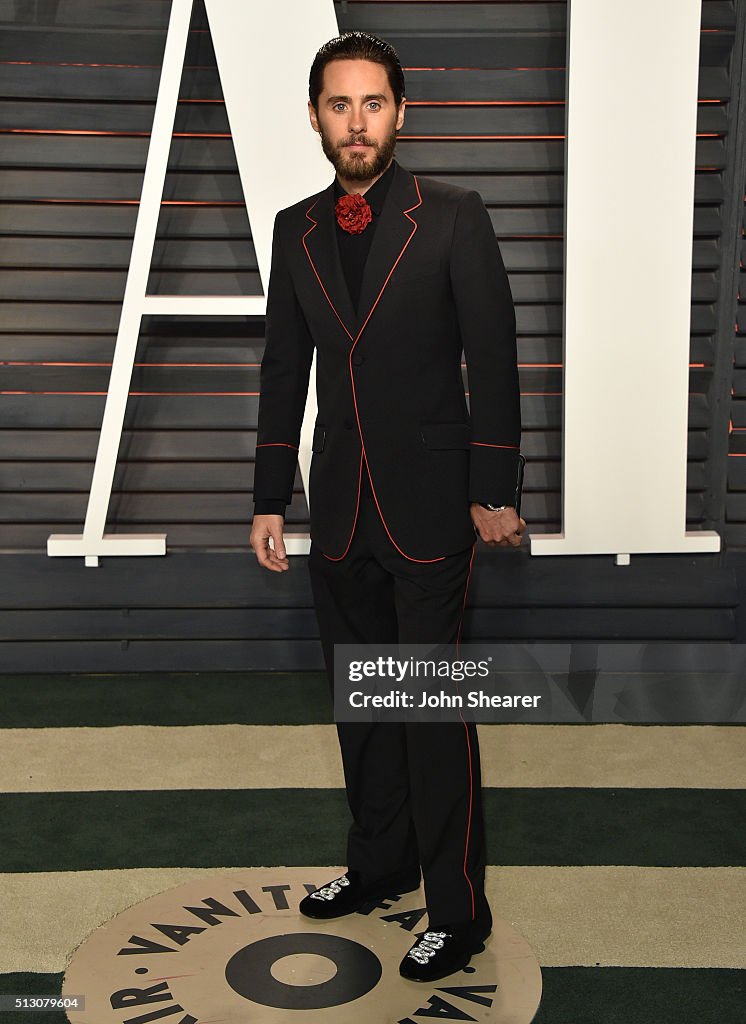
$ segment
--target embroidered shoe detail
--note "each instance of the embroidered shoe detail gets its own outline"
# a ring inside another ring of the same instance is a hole
[[[327,885],[311,893],[309,897],[324,900],[333,900],[340,892],[343,887],[349,886],[350,882],[348,876],[344,875],[332,881]]]
[[[420,941],[414,945],[407,955],[420,964],[427,964],[439,949],[443,948],[445,937],[451,937],[450,933],[440,932],[426,932]]]

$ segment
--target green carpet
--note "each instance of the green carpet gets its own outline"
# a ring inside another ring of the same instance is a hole
[[[616,771],[628,772],[615,787],[600,786],[593,769],[606,750],[618,759],[619,733],[600,724],[565,727],[595,739],[584,773],[577,771],[577,750],[567,732],[553,750],[562,752],[563,764],[550,765],[529,784],[493,784],[484,791],[490,885],[505,903],[496,908],[539,949],[552,951],[542,963],[544,993],[534,1024],[738,1024],[746,1020],[746,971],[738,969],[745,940],[734,923],[746,918],[743,872],[746,867],[746,788],[739,736],[731,732],[727,757],[706,757],[717,746],[718,730],[698,727],[622,727],[644,732],[645,766],[618,761]],[[327,726],[332,720],[327,682],[321,673],[0,676],[0,759],[55,734],[52,758],[77,759],[77,778],[92,781],[84,792],[65,785],[64,765],[42,760],[44,786],[19,764],[6,764],[7,792],[0,793],[3,828],[0,857],[6,927],[19,941],[1,946],[0,993],[59,993],[65,958],[92,926],[80,894],[101,922],[116,911],[117,885],[130,903],[178,882],[168,872],[250,866],[343,864],[348,813],[342,788],[288,788],[273,774],[258,788],[206,788],[198,750],[162,782],[163,758],[145,762],[153,788],[127,788],[127,767],[122,767],[123,789],[98,787],[90,750],[105,750],[108,727],[164,727],[188,751],[194,726],[214,726],[219,749],[222,726],[241,724],[271,727],[251,733],[253,743],[271,745],[275,726]],[[693,748],[702,753],[701,779],[694,764],[682,785],[656,784],[655,765],[669,767],[683,739],[698,730]],[[64,1024],[63,1013],[0,1013],[1,1024]],[[493,726],[492,743],[507,743],[520,762],[525,726]],[[82,910],[67,930],[50,926],[54,905]],[[273,763],[267,746],[252,751],[254,764]],[[570,786],[553,785],[553,768],[572,779]],[[716,762],[721,776],[704,774]],[[96,745],[80,742],[95,731]],[[113,779],[110,762],[101,776]],[[721,934],[726,916],[731,934]],[[117,744],[133,742],[123,733]]]
[[[0,794],[0,817],[4,823],[0,859],[0,871],[78,871],[99,868],[303,865],[309,863],[309,848],[316,864],[343,863],[348,813],[343,790],[315,790],[311,801],[307,790],[195,790]],[[746,866],[743,823],[746,819],[746,790],[608,790],[600,789],[502,790],[486,788],[484,798],[489,864],[547,865],[730,866]]]
[[[333,721],[329,686],[324,673],[230,673],[86,675],[0,675],[0,700],[3,728],[88,727],[147,724],[152,725],[178,725],[238,723],[291,725],[329,722]]]

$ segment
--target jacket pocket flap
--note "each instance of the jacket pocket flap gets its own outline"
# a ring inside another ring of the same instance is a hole
[[[454,422],[442,422],[440,423],[425,423],[420,426],[422,440],[425,446],[431,450],[454,449],[469,449],[471,437],[471,428],[469,424]]]

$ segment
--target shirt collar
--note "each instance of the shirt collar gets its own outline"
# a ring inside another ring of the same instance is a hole
[[[381,212],[387,191],[393,178],[394,166],[395,162],[393,159],[388,168],[364,194],[364,197],[369,204],[373,213],[379,215]],[[335,201],[342,196],[348,194],[341,186],[337,177],[335,175],[334,184],[334,191]]]

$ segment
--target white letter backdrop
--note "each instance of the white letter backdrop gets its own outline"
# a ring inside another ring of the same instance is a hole
[[[563,533],[531,537],[532,555],[614,553],[618,564],[627,564],[631,553],[719,551],[720,538],[714,531],[685,531],[688,388],[695,154],[701,0],[630,0],[615,6],[591,0],[571,0],[568,6],[565,209]],[[287,0],[278,8],[266,3],[205,0],[210,27],[265,295],[269,279],[272,227],[276,211],[328,185],[331,171],[307,119],[307,74],[318,46],[338,33],[333,0]],[[113,362],[83,535],[50,535],[48,555],[81,555],[93,567],[101,555],[165,554],[165,536],[105,534],[106,520],[142,314],[162,313],[188,315],[264,313],[263,296],[150,296],[146,294],[193,0],[173,0],[162,70]],[[311,427],[317,411],[313,369],[298,459],[307,492]],[[308,553],[308,535],[287,537],[288,553]],[[292,159],[277,158],[291,139]],[[666,116],[651,117],[652,105]]]

